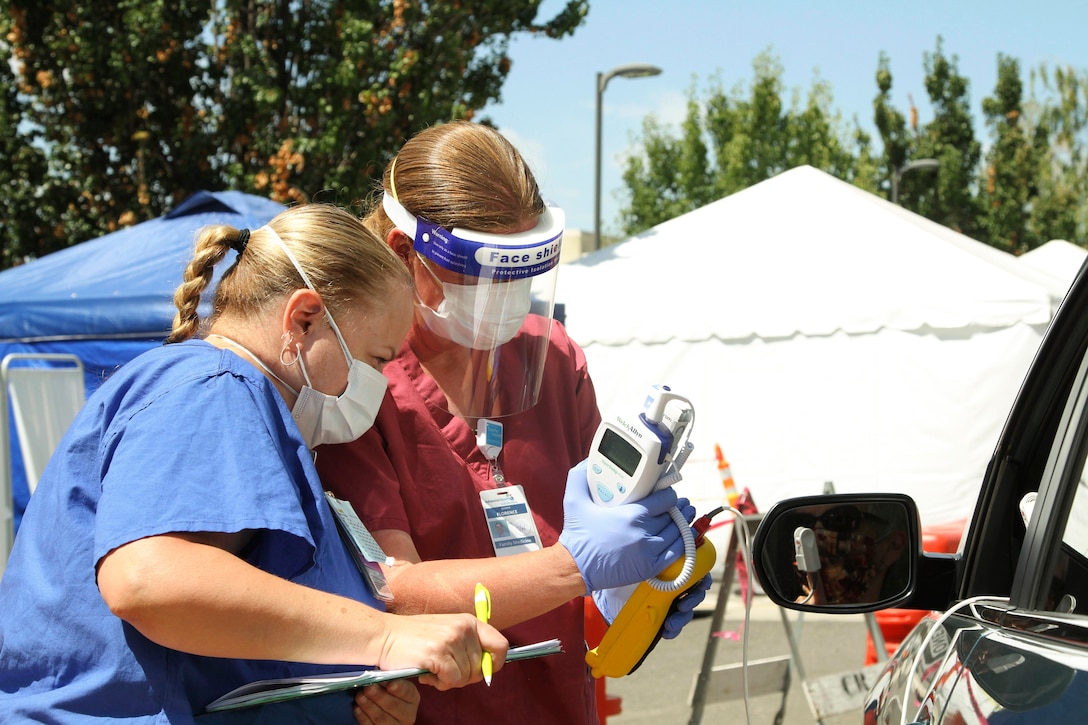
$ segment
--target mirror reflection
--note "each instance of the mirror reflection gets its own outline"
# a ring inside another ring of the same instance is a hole
[[[1050,714],[1058,716],[1050,722],[1075,722],[1078,718],[1072,713],[1083,714],[1088,692],[1084,687],[1070,688],[1074,678],[1078,673],[1057,659],[1026,649],[1014,640],[986,631],[961,630],[957,642],[957,653],[960,661],[966,665],[972,678],[993,700],[995,705],[989,712],[978,712],[990,716],[1001,709],[1024,712],[1049,705],[1060,699],[1064,699],[1060,707]],[[1084,685],[1085,675],[1081,672],[1081,680]],[[983,708],[987,703],[981,697]]]
[[[862,502],[799,506],[789,509],[769,523],[770,528],[763,540],[763,571],[773,580],[766,583],[784,600],[798,604],[837,606],[868,605],[902,596],[909,586],[911,560],[908,509],[898,502]]]

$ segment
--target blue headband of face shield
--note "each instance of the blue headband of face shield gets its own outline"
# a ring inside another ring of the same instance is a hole
[[[413,238],[415,251],[446,269],[463,275],[500,280],[522,279],[537,276],[549,271],[558,264],[565,218],[563,211],[557,207],[546,207],[534,228],[524,232],[505,234],[479,232],[460,228],[448,229],[411,214],[388,193],[383,194],[383,208],[397,229]]]

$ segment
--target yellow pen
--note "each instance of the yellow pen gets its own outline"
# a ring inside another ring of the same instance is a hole
[[[478,620],[487,624],[491,615],[491,600],[489,590],[481,583],[477,583],[475,587],[475,612]],[[485,682],[489,687],[492,679],[492,672],[493,662],[491,653],[485,651],[482,653],[481,666]]]

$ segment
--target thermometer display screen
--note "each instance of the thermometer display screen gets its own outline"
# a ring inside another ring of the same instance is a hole
[[[639,450],[614,431],[610,429],[606,429],[603,434],[598,451],[609,460],[630,476],[633,476],[641,460],[642,456]]]

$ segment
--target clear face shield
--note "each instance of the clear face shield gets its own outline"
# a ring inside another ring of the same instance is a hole
[[[457,228],[450,230],[411,214],[389,194],[384,194],[383,207],[395,227],[413,239],[417,267],[425,271],[416,275],[417,313],[409,343],[421,363],[445,393],[450,412],[465,418],[495,418],[519,413],[537,404],[550,334],[564,217],[558,207],[547,207],[532,230],[507,234],[486,233]]]

